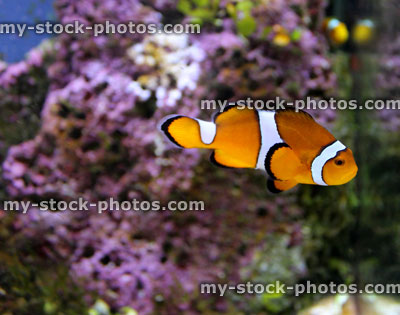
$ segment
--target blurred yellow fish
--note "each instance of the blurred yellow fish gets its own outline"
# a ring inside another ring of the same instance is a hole
[[[289,37],[288,33],[285,28],[280,25],[274,25],[273,30],[275,34],[274,39],[273,37],[273,42],[276,46],[285,47],[290,44],[291,40],[290,35]]]
[[[342,45],[347,42],[347,41],[349,37],[349,32],[347,27],[345,23],[342,22],[336,18],[326,18],[323,23],[323,29],[327,35],[329,39],[333,44],[338,46]]]
[[[360,20],[354,27],[353,29],[352,36],[354,42],[360,45],[364,45],[370,43],[374,36],[375,27],[374,22],[368,19],[363,19],[365,20]]]

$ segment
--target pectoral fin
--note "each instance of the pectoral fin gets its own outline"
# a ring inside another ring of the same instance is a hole
[[[270,192],[276,194],[289,190],[296,186],[298,183],[297,181],[293,180],[288,180],[282,181],[278,180],[274,180],[270,178],[269,178],[267,182],[267,187]]]
[[[271,178],[275,180],[288,180],[294,178],[297,174],[301,166],[301,163],[297,156],[291,148],[285,143],[278,143],[271,148],[268,153],[265,159],[265,169]]]

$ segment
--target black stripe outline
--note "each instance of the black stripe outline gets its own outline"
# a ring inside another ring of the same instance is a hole
[[[174,121],[184,117],[186,116],[177,115],[179,116],[175,116],[168,119],[161,125],[160,129],[163,131],[170,141],[181,148],[185,148],[177,142],[170,133],[168,129],[169,129],[169,127]]]
[[[271,161],[274,153],[281,148],[287,147],[290,148],[289,145],[283,142],[281,143],[277,143],[270,148],[265,158],[264,163],[265,169],[268,174],[271,178],[275,180],[279,180],[273,173],[271,169]]]
[[[260,120],[259,112],[260,111],[256,110],[255,111],[257,122],[259,127],[258,127],[260,143],[259,142],[259,147],[257,155],[256,154],[255,168],[257,168],[257,166],[260,154],[262,147],[262,133],[261,129]]]
[[[323,167],[322,168],[321,173],[321,177],[325,184],[327,184],[324,177],[323,172],[325,166],[329,161],[333,160],[338,157],[338,154],[339,156],[340,152],[343,152],[347,150],[348,149],[347,147],[344,149],[336,152],[338,153],[332,158],[326,161]]]
[[[271,193],[276,194],[282,193],[283,191],[276,188],[276,187],[274,182],[275,181],[270,178],[268,178],[267,183],[267,188]]]
[[[312,165],[315,159],[321,155],[325,149],[332,145],[338,141],[336,138],[334,141],[322,147],[318,154],[315,156],[313,160],[312,160],[310,165],[311,169],[312,180],[314,181],[314,179],[312,173]],[[335,157],[328,160],[325,163],[321,170],[321,177],[325,184],[326,184],[326,182],[323,175],[323,172],[325,164],[332,159],[336,158],[339,152],[343,151],[345,150],[340,150],[342,151],[338,151],[337,155]],[[347,149],[346,147],[345,151]]]

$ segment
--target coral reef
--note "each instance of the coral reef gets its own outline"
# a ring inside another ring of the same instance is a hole
[[[32,239],[40,237],[42,250],[51,259],[60,259],[66,262],[73,278],[87,290],[87,300],[93,304],[93,291],[116,310],[129,305],[142,314],[184,312],[188,314],[204,310],[228,311],[237,300],[221,300],[214,297],[200,298],[196,292],[199,282],[239,279],[246,273],[240,269],[261,263],[254,258],[257,252],[264,250],[265,235],[286,236],[281,248],[301,246],[301,229],[296,222],[301,210],[296,207],[292,197],[276,198],[266,195],[264,176],[255,172],[217,170],[208,164],[203,154],[197,151],[175,149],[164,141],[157,129],[157,124],[162,117],[173,112],[198,117],[208,117],[209,112],[200,112],[199,103],[202,99],[238,100],[243,98],[268,99],[278,96],[290,100],[310,96],[320,98],[331,94],[336,85],[336,79],[327,55],[327,45],[316,26],[324,4],[318,1],[312,6],[305,0],[251,2],[251,8],[232,1],[221,1],[220,6],[211,12],[218,23],[203,20],[201,35],[132,34],[118,35],[60,35],[30,53],[25,61],[12,65],[0,64],[0,92],[3,103],[16,104],[8,118],[21,121],[21,117],[37,117],[37,121],[25,121],[29,136],[20,136],[16,141],[0,138],[0,150],[7,153],[2,166],[2,178],[8,195],[17,200],[71,200],[81,197],[93,202],[114,198],[118,200],[204,200],[207,210],[198,212],[105,212],[99,215],[95,208],[84,212],[41,211],[32,207],[26,215],[15,216],[14,229]],[[190,21],[196,8],[182,10],[177,2],[124,0],[119,2],[104,0],[77,1],[56,0],[58,18],[64,23],[78,20],[87,24],[110,22],[115,23],[161,23],[171,18],[182,21]],[[284,277],[293,279],[304,272],[302,260],[289,258],[283,270]],[[285,45],[275,39],[280,31],[290,38]],[[255,26],[251,33],[243,34],[243,23]],[[321,119],[334,120],[333,113],[319,113]],[[271,259],[271,265],[281,264]],[[283,302],[282,308],[291,307]]]

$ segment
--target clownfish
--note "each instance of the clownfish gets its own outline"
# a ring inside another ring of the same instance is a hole
[[[360,21],[354,26],[352,34],[353,39],[357,44],[362,45],[367,44],[372,40],[374,36],[375,28],[374,22],[368,19],[365,19]]]
[[[240,109],[236,106],[229,106],[214,116],[213,122],[208,122],[179,115],[166,116],[160,123],[159,128],[171,142],[181,148],[201,148],[213,150],[209,160],[215,165],[226,168],[247,168],[260,169],[268,174],[267,187],[270,192],[277,193],[288,190],[299,184],[311,184],[325,186],[346,184],[356,176],[358,169],[352,151],[335,138],[332,134],[314,120],[312,116],[305,112],[288,109],[275,111],[244,109]]]
[[[323,29],[332,43],[335,45],[339,46],[344,44],[348,40],[349,36],[349,31],[346,25],[346,24],[335,18],[326,18],[323,23]]]

